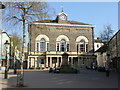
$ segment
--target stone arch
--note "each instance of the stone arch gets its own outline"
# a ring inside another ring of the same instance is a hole
[[[49,42],[49,37],[47,35],[41,34],[42,35],[38,35],[36,38],[36,41],[38,41],[42,39],[43,38],[47,41],[45,42]]]
[[[56,42],[60,42],[63,38],[66,42],[69,42],[69,38],[65,35],[59,35],[56,40]]]
[[[88,43],[88,39],[84,36],[79,36],[76,38],[76,42],[79,43],[81,39],[82,40],[83,40],[87,43]]]

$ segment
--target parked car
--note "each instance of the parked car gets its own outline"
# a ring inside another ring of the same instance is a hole
[[[58,68],[51,68],[49,69],[49,73],[53,73],[51,72],[55,73],[59,73],[60,71],[60,67],[56,67]]]

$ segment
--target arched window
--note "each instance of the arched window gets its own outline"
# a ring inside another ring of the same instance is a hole
[[[46,51],[46,41],[43,37],[40,41],[40,51]]]
[[[85,42],[82,38],[82,40],[80,40],[80,50],[81,52],[85,52]]]
[[[76,38],[76,42],[77,46],[76,45],[77,49],[77,53],[78,51],[83,52],[88,52],[88,42],[89,42],[87,38],[84,36],[79,36]]]
[[[66,42],[63,38],[60,43],[61,47],[60,45],[61,51],[66,51]]]

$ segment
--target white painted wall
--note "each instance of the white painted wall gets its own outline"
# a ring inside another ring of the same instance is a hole
[[[106,52],[102,53],[102,54],[99,52],[95,53],[97,56],[97,63],[98,67],[101,66],[106,66],[107,57]]]
[[[7,39],[9,43],[10,43],[10,39],[8,35],[6,35],[8,34],[2,31],[0,33],[0,67],[1,65],[1,59],[6,56],[6,51],[4,43],[6,42]],[[8,49],[7,50],[8,54],[10,50],[10,47],[9,49],[10,45],[9,45]],[[9,59],[9,54],[8,56]]]
[[[94,49],[95,51],[99,49],[100,47],[104,45],[104,44],[99,42],[95,42],[94,45]]]

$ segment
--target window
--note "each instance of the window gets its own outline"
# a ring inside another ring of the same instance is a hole
[[[85,42],[82,38],[82,40],[80,40],[80,50],[81,52],[85,52]]]
[[[49,43],[47,43],[47,51],[49,51]]]
[[[66,49],[66,42],[63,38],[61,41],[61,51],[65,51]]]
[[[57,43],[57,51],[59,51],[59,43]]]
[[[39,43],[37,43],[36,46],[36,51],[39,51]]]
[[[55,63],[53,64],[57,63],[57,58],[55,57],[52,58],[52,63]]]
[[[69,51],[69,44],[67,44],[67,51]]]
[[[41,64],[44,64],[44,59],[41,59]]]
[[[88,52],[88,44],[86,44],[86,52]]]
[[[97,44],[97,48],[99,48],[99,44]]]
[[[46,42],[44,38],[43,37],[40,41],[40,51],[46,51]]]

